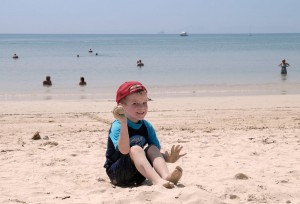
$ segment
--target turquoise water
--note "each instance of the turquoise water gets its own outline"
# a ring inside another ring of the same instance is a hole
[[[294,91],[299,88],[300,76],[300,34],[254,34],[250,36],[245,34],[219,35],[191,35],[184,37],[176,35],[69,35],[0,34],[0,99],[33,99],[78,98],[90,98],[96,95],[112,95],[120,83],[129,80],[139,80],[149,87],[165,89],[183,86],[190,87],[197,87],[203,90],[213,87],[230,89],[230,87],[255,87],[259,88],[271,85],[277,87],[283,84],[294,87]],[[286,78],[281,77],[278,65],[283,57],[292,65],[288,70],[288,74]],[[46,75],[51,75],[53,86],[47,89],[41,85]],[[80,76],[85,76],[88,85],[84,87],[78,86]],[[135,67],[137,59],[142,59],[145,64],[142,68]],[[14,52],[18,55],[19,59],[11,59]],[[93,50],[92,54],[88,53],[89,48]]]

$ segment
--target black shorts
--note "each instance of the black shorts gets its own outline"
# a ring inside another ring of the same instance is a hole
[[[140,185],[144,182],[146,178],[137,170],[128,153],[127,155],[123,155],[113,164],[108,168],[107,168],[106,172],[110,179],[112,184],[118,186],[136,186]],[[146,149],[144,150],[147,156],[147,152],[148,148],[144,148]]]
[[[281,70],[281,74],[287,74],[287,69],[286,68],[282,68]]]

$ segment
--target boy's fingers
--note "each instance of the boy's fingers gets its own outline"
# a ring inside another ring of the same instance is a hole
[[[125,114],[124,108],[121,106],[116,106],[113,110],[113,114],[116,119],[121,119],[125,117],[124,113]]]
[[[177,152],[180,152],[183,147],[179,145],[177,145],[175,149],[176,149]]]
[[[123,115],[124,113],[124,108],[122,106],[118,106],[115,108],[115,112],[120,115]]]
[[[188,153],[184,153],[184,154],[178,156],[182,157],[186,155]]]
[[[175,150],[175,145],[173,145],[171,149],[171,153],[173,153]]]

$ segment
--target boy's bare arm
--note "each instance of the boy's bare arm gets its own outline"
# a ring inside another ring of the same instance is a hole
[[[180,145],[173,145],[170,152],[166,151],[165,152],[161,152],[166,162],[170,163],[174,163],[175,162],[179,159],[187,154],[188,153],[180,154],[180,150],[181,151],[183,147]]]
[[[114,117],[118,120],[120,121],[121,125],[120,135],[119,139],[118,144],[119,151],[123,154],[127,154],[130,152],[129,137],[127,123],[127,118],[126,118],[124,109],[122,106],[118,106],[114,108],[113,113]]]

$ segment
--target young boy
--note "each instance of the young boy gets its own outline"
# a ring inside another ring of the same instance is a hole
[[[160,144],[154,129],[150,123],[144,119],[148,110],[148,100],[146,88],[139,82],[135,81],[130,81],[122,84],[117,91],[116,100],[118,106],[113,110],[113,114],[116,119],[112,124],[109,133],[106,155],[106,161],[104,166],[112,184],[120,186],[126,186],[139,185],[146,179],[150,180],[155,185],[161,185],[167,188],[173,188],[182,176],[182,169],[178,166],[170,173],[165,162],[173,163],[186,154],[179,154],[183,146],[177,145],[178,146],[173,145],[170,153],[168,152],[162,153]]]

